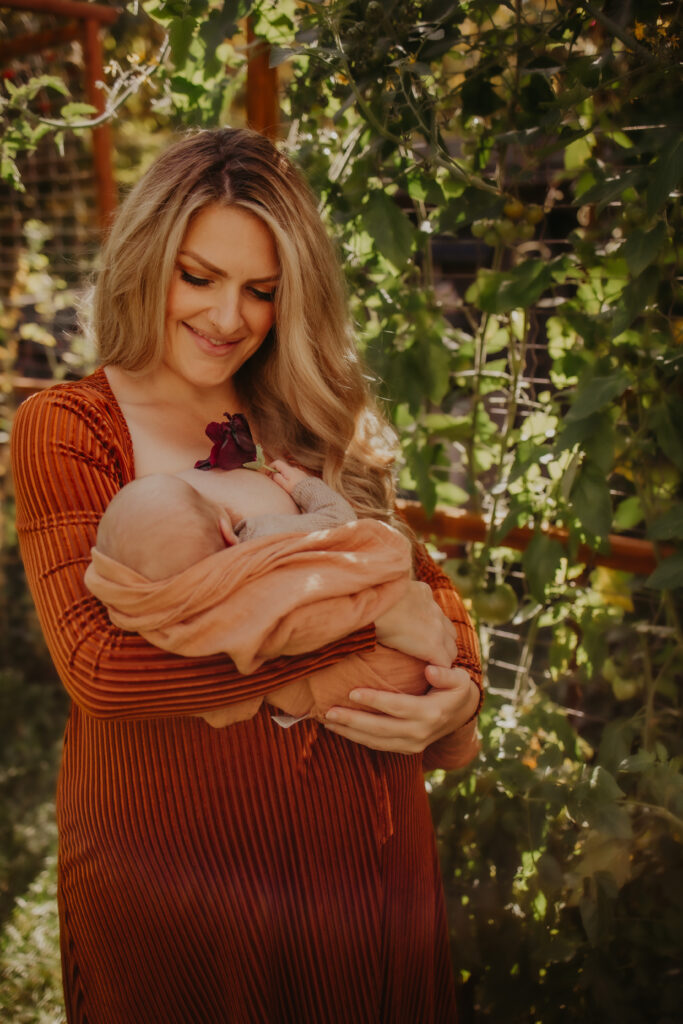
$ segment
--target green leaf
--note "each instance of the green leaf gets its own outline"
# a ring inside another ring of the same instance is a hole
[[[674,554],[662,560],[656,568],[645,581],[646,585],[656,589],[671,590],[679,587],[683,587],[683,551],[679,551]]]
[[[669,400],[657,405],[650,414],[650,421],[655,430],[658,443],[663,452],[679,469],[683,470],[683,409],[680,403]]]
[[[504,106],[504,102],[493,87],[488,77],[491,73],[491,69],[487,69],[486,77],[480,73],[470,73],[463,84],[461,91],[462,109],[462,116],[465,121],[474,116],[487,116]]]
[[[60,111],[60,116],[66,121],[80,119],[86,117],[91,117],[98,114],[97,108],[87,103],[75,102],[70,102],[62,107]]]
[[[18,192],[25,192],[26,190],[21,180],[19,169],[15,161],[3,153],[0,157],[0,178],[8,184]]]
[[[436,486],[436,494],[438,503],[458,507],[465,505],[469,501],[470,496],[464,489],[449,481],[437,481]]]
[[[668,201],[670,195],[677,187],[683,178],[683,141],[678,134],[671,144],[662,150],[655,164],[655,172],[651,177],[648,185],[646,197],[646,212],[650,217]]]
[[[467,291],[466,296],[467,301],[477,305],[482,311],[497,314],[505,313],[517,308],[523,308],[533,305],[553,281],[552,265],[544,260],[529,260],[509,271],[480,270],[474,283]]]
[[[559,541],[544,534],[539,531],[533,537],[522,557],[522,563],[529,589],[531,593],[542,605],[545,601],[545,586],[552,581],[565,553],[563,546]]]
[[[450,389],[451,353],[440,341],[436,344],[432,343],[427,346],[420,346],[427,361],[428,396],[434,404],[439,405]]]
[[[362,209],[363,224],[368,232],[374,239],[378,249],[397,269],[403,269],[410,257],[415,236],[415,230],[411,222],[394,201],[382,191],[375,191],[370,194],[368,201]]]
[[[565,423],[570,423],[592,415],[621,395],[631,383],[630,377],[626,371],[620,370],[610,375],[595,377],[584,385],[579,386],[573,403],[565,419]]]
[[[445,413],[431,413],[423,416],[420,422],[429,433],[452,441],[469,439],[473,432],[473,425],[472,418],[464,416],[455,417]]]
[[[632,755],[625,756],[618,766],[619,770],[632,773],[641,773],[651,768],[654,764],[656,759],[653,751],[641,750]]]
[[[408,467],[415,481],[418,495],[424,507],[427,516],[432,516],[437,503],[437,494],[436,483],[431,473],[435,455],[434,447],[426,444],[423,448],[412,447],[406,454],[411,456]]]
[[[406,187],[410,198],[440,207],[442,207],[445,201],[442,189],[439,185],[433,178],[420,174],[419,176],[411,175],[408,179]]]
[[[595,203],[599,212],[614,200],[619,199],[627,189],[640,187],[646,172],[639,168],[634,168],[616,177],[601,181],[591,187],[577,197],[576,202],[583,204]]]
[[[583,444],[583,449],[589,459],[606,475],[610,472],[614,464],[616,440],[616,434],[610,415],[602,415],[600,419],[600,429],[588,437]]]
[[[579,444],[586,455],[606,473],[613,467],[616,436],[612,419],[609,410],[603,410],[582,418],[568,421],[569,417],[566,418],[555,442],[555,450],[559,453]],[[565,493],[569,493],[568,487]]]
[[[439,219],[439,231],[444,232],[457,232],[464,226],[480,219],[498,219],[502,214],[506,200],[504,196],[494,194],[487,190],[470,186],[463,190],[461,194],[450,198],[441,211]]]
[[[519,95],[520,103],[524,110],[536,117],[541,116],[546,112],[555,99],[554,92],[547,79],[543,74],[531,74],[520,90]]]
[[[569,171],[578,171],[582,169],[590,158],[596,141],[595,136],[591,133],[576,139],[571,142],[565,147],[564,158],[565,169]]]
[[[181,69],[186,63],[193,37],[196,21],[194,17],[186,15],[181,17],[174,18],[169,27],[169,35],[173,60],[176,69]]]
[[[591,827],[607,835],[625,838],[630,837],[632,829],[628,812],[623,805],[624,794],[611,773],[601,766],[597,766],[591,772],[589,779],[580,783],[573,792],[568,802],[570,813],[580,822],[586,821]]]
[[[572,448],[577,444],[581,445],[605,424],[606,419],[611,424],[611,420],[605,411],[593,413],[585,417],[577,419],[570,419],[568,415],[563,422],[555,442],[555,449],[558,453]]]
[[[683,502],[679,502],[652,523],[650,525],[647,532],[647,536],[652,540],[683,539]]]
[[[631,719],[615,719],[606,724],[600,740],[599,755],[599,760],[602,766],[613,773],[629,755],[632,748],[636,727]]]
[[[200,38],[205,42],[208,52],[212,53],[228,38],[234,36],[237,30],[237,22],[243,12],[239,9],[243,6],[238,0],[225,0],[221,10],[213,9],[201,23],[199,31]]]
[[[574,512],[586,530],[597,536],[604,537],[609,534],[612,518],[612,508],[609,490],[604,471],[596,464],[587,459],[579,470],[570,493],[570,502]]]
[[[613,528],[617,530],[627,530],[631,529],[642,521],[644,514],[640,499],[637,495],[624,499],[617,507],[613,519]]]
[[[631,274],[635,277],[639,276],[645,268],[655,260],[667,238],[666,226],[661,220],[648,233],[637,227],[618,252],[619,257],[624,258]]]
[[[205,88],[203,84],[192,82],[183,75],[175,75],[171,78],[170,82],[173,93],[179,94],[187,97],[192,105],[197,104],[205,93]]]
[[[656,266],[650,265],[623,291],[620,297],[612,324],[611,334],[614,339],[624,332],[643,311],[647,305],[654,304],[661,278],[660,269]]]

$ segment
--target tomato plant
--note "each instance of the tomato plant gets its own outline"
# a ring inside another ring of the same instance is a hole
[[[512,620],[518,608],[518,599],[513,587],[507,583],[501,583],[488,588],[476,590],[472,597],[472,607],[480,620],[490,625],[501,625]]]

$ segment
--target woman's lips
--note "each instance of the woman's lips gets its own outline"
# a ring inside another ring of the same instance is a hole
[[[209,354],[218,355],[224,353],[242,340],[241,338],[229,340],[222,340],[216,339],[183,321],[184,326],[188,329],[201,349]]]

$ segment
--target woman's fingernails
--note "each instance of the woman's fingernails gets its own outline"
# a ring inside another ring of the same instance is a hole
[[[328,722],[334,723],[339,721],[339,713],[334,709],[332,709],[326,713],[325,717],[325,721]]]

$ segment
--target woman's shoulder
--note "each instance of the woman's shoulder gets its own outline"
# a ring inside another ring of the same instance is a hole
[[[95,424],[99,421],[104,425],[113,428],[116,422],[113,396],[102,367],[82,379],[56,383],[37,392],[22,401],[17,410],[15,423],[28,419],[42,418],[59,410],[70,411]]]
[[[132,449],[125,421],[108,384],[104,371],[100,368],[88,376],[76,381],[60,382],[35,393],[20,404],[13,419],[11,434],[12,447],[15,452],[32,442],[34,447],[42,439],[42,443],[59,442],[69,444],[83,442],[90,446],[89,437],[107,450],[117,449],[125,455]]]

